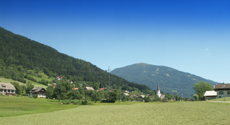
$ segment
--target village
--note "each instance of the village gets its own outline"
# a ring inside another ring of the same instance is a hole
[[[143,92],[132,91],[124,90],[120,90],[119,93],[121,94],[118,94],[118,90],[105,88],[99,88],[95,90],[94,87],[85,86],[83,89],[84,93],[81,93],[83,98],[77,98],[81,100],[81,99],[85,100],[87,96],[91,97],[93,95],[87,95],[88,91],[88,93],[92,93],[91,91],[100,93],[100,97],[98,97],[97,101],[101,101],[106,99],[104,90],[105,91],[109,92],[108,91],[112,92],[116,91],[118,97],[112,97],[120,101],[146,101],[171,101],[176,100],[174,97],[170,98],[165,97],[165,95],[161,93],[159,83],[155,94],[156,96],[148,94],[144,94]],[[223,83],[219,83],[219,84],[214,85],[213,90],[211,90],[205,91],[204,95],[205,99],[203,100],[209,100],[213,99],[229,97],[230,95],[230,84]],[[51,98],[52,96],[47,97],[46,94],[47,88],[41,87],[35,87],[30,90],[29,89],[28,97],[39,98],[46,98],[54,99],[56,98]],[[1,84],[0,89],[0,94],[3,95],[12,96],[16,96],[16,90],[15,86],[10,83],[0,83]],[[75,87],[75,86],[72,81],[67,80],[69,85],[70,83],[72,91],[79,91],[79,89],[82,89],[83,85],[84,84],[80,84],[81,87]],[[52,85],[48,85],[48,87],[52,87],[53,90],[57,85],[57,83],[53,83]],[[63,80],[61,76],[58,76],[55,78],[59,81]],[[70,98],[68,99],[77,99],[74,97]],[[90,102],[92,100],[93,102],[93,99],[91,99],[90,98]],[[198,100],[194,97],[195,99],[193,100]]]

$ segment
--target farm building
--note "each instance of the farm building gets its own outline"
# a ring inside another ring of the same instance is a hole
[[[28,96],[33,97],[35,95],[37,95],[38,98],[46,98],[46,90],[44,88],[40,87],[35,87],[37,88],[34,88],[29,91],[30,93],[30,95]]]
[[[94,90],[93,87],[85,87],[85,90]]]
[[[206,99],[210,100],[211,99],[215,99],[217,96],[217,92],[215,91],[206,91],[204,95],[206,98]]]
[[[15,95],[15,91],[16,91],[15,87],[10,83],[0,83],[0,94],[5,95],[12,95],[10,96]]]
[[[230,83],[226,84],[224,83],[220,83],[222,84],[218,84],[214,85],[214,91],[206,91],[204,95],[206,98],[207,99],[213,99],[218,98],[229,97],[230,95]]]
[[[217,93],[217,98],[228,97],[230,96],[230,84],[229,83],[227,84],[221,83],[223,84],[218,84],[214,85],[214,89]]]

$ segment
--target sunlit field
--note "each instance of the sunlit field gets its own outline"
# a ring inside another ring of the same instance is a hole
[[[0,118],[3,117],[15,116],[29,114],[40,113],[49,112],[66,109],[70,108],[77,107],[77,105],[60,105],[57,100],[50,100],[41,98],[33,99],[35,98],[23,97],[15,97],[1,96],[0,94]]]
[[[127,103],[103,105],[104,104],[81,106],[75,107],[67,109],[43,113],[37,113],[18,116],[8,117],[0,117],[1,123],[8,124],[47,124],[51,125],[62,124],[74,124],[72,125],[81,124],[88,124],[92,125],[107,124],[112,124],[116,125],[121,124],[148,124],[146,125],[153,124],[200,124],[229,124],[230,107],[230,103],[216,103],[204,101],[200,102],[184,102],[148,103],[139,103],[133,104]],[[13,110],[8,110],[8,112],[17,112],[17,110],[11,109]],[[40,106],[36,105],[32,108],[37,108]]]

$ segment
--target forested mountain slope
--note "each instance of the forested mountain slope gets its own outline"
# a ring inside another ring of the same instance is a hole
[[[24,70],[33,70],[42,71],[50,77],[62,76],[64,79],[68,79],[74,81],[85,81],[92,84],[96,82],[100,84],[100,87],[106,87],[110,82],[110,86],[117,87],[121,86],[125,87],[129,89],[134,89],[136,88],[142,91],[150,90],[150,88],[144,85],[129,82],[124,79],[114,75],[109,76],[108,72],[102,70],[89,62],[79,59],[74,58],[64,54],[60,53],[56,50],[50,47],[29,39],[23,36],[15,34],[0,27],[0,77],[5,75],[9,77],[19,77],[14,73],[9,73],[12,66],[13,67],[22,66]],[[24,73],[19,73],[22,78]]]
[[[149,65],[150,64],[138,63],[140,64],[136,64],[116,69],[111,72],[113,74],[121,77],[131,82],[133,82],[141,84],[146,85],[152,89],[157,89],[157,85],[159,84],[160,86],[160,90],[166,93],[167,92],[174,94],[177,94],[181,96],[188,97],[192,97],[194,93],[193,86],[193,84],[199,81],[202,81],[210,83],[212,85],[216,84],[216,82],[209,80],[203,78],[198,76],[183,72],[179,71],[175,69],[163,66]]]

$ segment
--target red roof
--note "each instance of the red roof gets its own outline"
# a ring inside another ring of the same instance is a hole
[[[79,88],[80,87],[76,87],[75,89],[74,87],[74,90],[78,90]]]

